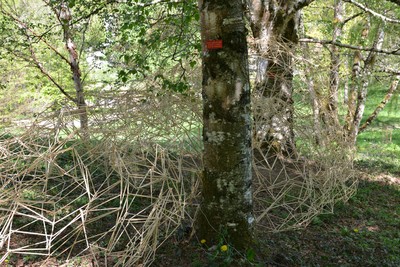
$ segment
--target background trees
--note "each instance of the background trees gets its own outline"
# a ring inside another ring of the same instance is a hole
[[[386,72],[387,68],[379,64],[386,64],[387,60],[391,57],[390,54],[395,54],[396,49],[391,41],[385,41],[385,36],[387,31],[396,20],[390,18],[390,12],[383,11],[390,9],[391,4],[384,2],[380,3],[381,7],[369,7],[354,1],[343,1],[351,3],[345,5],[340,1],[335,1],[334,23],[329,25],[328,31],[332,30],[333,36],[332,40],[313,40],[325,46],[331,55],[331,83],[330,95],[327,108],[320,107],[322,114],[326,114],[337,122],[341,121],[339,111],[335,107],[338,103],[338,96],[346,106],[346,119],[341,123],[350,143],[355,144],[364,111],[368,88],[377,83],[385,84],[390,93],[391,81],[390,77],[396,77],[395,73]],[[337,91],[337,84],[341,80],[344,85],[341,93]],[[316,93],[321,96],[319,102],[321,103],[325,102],[322,91]],[[332,44],[330,50],[325,44]],[[396,64],[397,59],[393,59],[392,63]],[[306,42],[310,42],[310,39],[302,39]],[[325,123],[329,119],[325,118]]]

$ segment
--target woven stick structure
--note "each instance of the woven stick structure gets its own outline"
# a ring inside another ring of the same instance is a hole
[[[157,86],[137,84],[133,87],[120,90],[105,89],[93,97],[90,110],[90,141],[81,138],[77,114],[66,104],[55,113],[45,112],[30,125],[16,127],[0,136],[0,243],[1,251],[0,264],[13,254],[30,254],[42,256],[48,259],[59,257],[65,260],[88,256],[95,266],[146,266],[150,265],[158,248],[169,238],[181,238],[184,226],[193,227],[194,218],[200,199],[200,177],[202,169],[201,99],[197,93],[182,95],[165,91]],[[278,114],[273,103],[278,103],[279,110],[292,109],[296,151],[292,158],[270,152],[256,137],[253,144],[254,154],[253,178],[254,211],[257,231],[281,231],[305,226],[317,215],[323,212],[332,212],[333,205],[338,201],[348,199],[355,191],[356,183],[353,179],[351,151],[341,139],[340,135],[329,131],[321,131],[316,142],[315,127],[307,89],[301,89],[292,97],[297,97],[295,105],[286,107],[278,101],[254,96],[255,125],[267,125],[273,123],[257,112]],[[277,145],[271,142],[271,148]]]

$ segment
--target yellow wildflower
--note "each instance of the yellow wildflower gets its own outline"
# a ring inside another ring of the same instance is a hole
[[[201,239],[200,243],[203,244],[207,243],[206,242],[206,240],[205,239]]]
[[[356,233],[360,232],[359,231],[359,229],[355,228],[354,231]]]
[[[228,246],[226,245],[222,245],[220,248],[220,249],[222,252],[226,252],[228,250]]]

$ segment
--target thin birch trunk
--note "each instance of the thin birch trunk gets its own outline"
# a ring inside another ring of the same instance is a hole
[[[339,48],[335,45],[332,45],[331,50],[331,56],[330,79],[330,86],[328,107],[329,115],[329,121],[332,121],[332,125],[339,125],[338,112],[338,92],[340,80],[339,71],[341,65],[340,54]],[[337,42],[340,38],[342,34],[343,20],[344,4],[341,0],[336,0],[334,8],[334,27],[332,39],[333,42]]]
[[[324,146],[324,140],[320,138],[322,137],[321,119],[321,105],[319,97],[317,93],[312,75],[311,70],[311,68],[307,67],[305,67],[305,73],[306,83],[307,83],[310,96],[310,103],[313,113],[313,122],[314,136],[316,144],[319,145]],[[304,58],[310,58],[310,51],[308,43],[305,43],[301,44],[302,48],[303,48]],[[304,33],[304,29],[302,24],[302,30]]]
[[[360,85],[358,85],[361,73],[361,66],[362,56],[360,51],[356,51],[354,52],[353,61],[352,72],[351,83],[348,91],[347,112],[345,120],[344,130],[345,130],[347,136],[351,136],[351,133],[355,131],[353,129],[354,127],[354,117],[356,108],[357,94],[359,86]]]
[[[367,58],[364,62],[364,66],[362,78],[362,86],[358,93],[357,105],[355,111],[352,130],[351,134],[351,138],[354,145],[355,144],[359,131],[360,124],[364,113],[367,93],[368,88],[370,79],[370,75],[374,66],[376,53],[371,51]],[[385,33],[383,27],[381,27],[378,32],[377,38],[374,45],[374,49],[381,49],[383,44]]]

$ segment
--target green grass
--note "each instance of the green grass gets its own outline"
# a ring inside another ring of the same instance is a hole
[[[292,266],[400,266],[400,231],[400,205],[400,186],[386,184],[382,182],[363,180],[356,195],[352,197],[348,203],[338,205],[334,214],[318,216],[308,228],[302,231],[289,232],[267,235],[263,243],[264,261],[273,265]]]
[[[172,240],[159,250],[154,266],[390,266],[400,266],[400,184],[390,185],[379,179],[369,179],[364,177],[360,183],[358,192],[346,203],[339,203],[336,207],[334,214],[321,215],[315,218],[311,224],[304,230],[282,232],[273,234],[269,233],[257,234],[257,244],[254,248],[254,254],[250,260],[246,255],[226,254],[219,252],[201,244],[198,240],[193,240],[188,244],[178,244]],[[228,265],[226,260],[230,260]]]
[[[361,167],[371,169],[378,169],[387,172],[396,174],[400,173],[400,108],[398,97],[394,97],[379,114],[378,116],[365,131],[359,134],[357,141],[358,156],[356,162]],[[368,94],[368,99],[364,115],[364,121],[374,110],[378,104],[384,97],[387,89],[385,88],[373,87]]]

